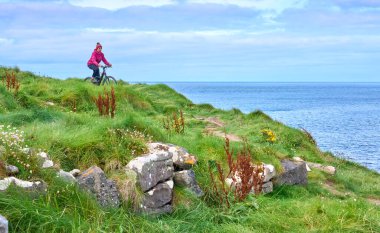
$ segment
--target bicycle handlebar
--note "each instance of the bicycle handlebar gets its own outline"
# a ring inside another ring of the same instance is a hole
[[[99,67],[104,68],[112,68],[112,66],[106,66],[102,65]]]

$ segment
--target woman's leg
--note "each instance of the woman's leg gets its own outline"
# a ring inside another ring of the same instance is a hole
[[[92,64],[87,66],[92,70],[93,70],[93,74],[92,77],[98,79],[100,78],[99,67],[95,65]]]

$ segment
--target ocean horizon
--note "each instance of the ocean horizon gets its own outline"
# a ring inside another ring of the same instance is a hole
[[[316,140],[319,147],[324,151],[332,152],[335,156],[344,158],[362,165],[380,173],[380,82],[374,82],[254,82],[159,82],[166,84],[185,96],[196,104],[207,103],[224,110],[236,108],[245,113],[261,110],[274,119],[294,128],[303,128],[310,132]]]

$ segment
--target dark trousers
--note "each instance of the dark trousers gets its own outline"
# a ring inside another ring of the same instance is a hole
[[[91,64],[87,66],[92,70],[93,70],[93,75],[91,76],[98,79],[100,78],[99,67],[93,64]]]

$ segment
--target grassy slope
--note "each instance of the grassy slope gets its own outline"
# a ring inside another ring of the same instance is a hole
[[[224,162],[223,139],[202,134],[206,124],[195,117],[217,117],[226,123],[225,127],[228,132],[247,138],[256,158],[264,162],[273,164],[279,169],[279,159],[295,156],[299,156],[309,161],[337,166],[337,173],[334,177],[315,170],[309,173],[309,183],[306,187],[292,186],[276,187],[273,193],[258,197],[257,201],[260,207],[257,211],[244,205],[228,210],[222,210],[205,200],[195,198],[185,190],[176,187],[175,194],[175,212],[171,215],[154,218],[132,214],[127,202],[119,210],[103,210],[92,199],[75,187],[69,187],[53,176],[51,171],[44,171],[36,175],[35,179],[42,178],[49,184],[47,194],[40,198],[12,189],[5,193],[0,193],[0,214],[5,215],[10,222],[11,232],[178,232],[376,232],[380,232],[380,208],[368,202],[366,198],[380,198],[380,175],[353,163],[336,158],[330,154],[321,152],[307,137],[303,132],[274,121],[260,111],[246,115],[237,110],[222,111],[207,105],[195,105],[181,95],[164,85],[121,84],[116,86],[117,106],[115,119],[99,117],[93,98],[103,91],[103,87],[87,84],[78,79],[60,80],[36,76],[28,72],[18,72],[17,76],[21,83],[20,92],[15,96],[0,85],[0,123],[6,125],[10,124],[25,132],[28,144],[34,148],[42,148],[65,170],[76,168],[85,169],[94,164],[101,166],[109,175],[113,175],[113,169],[123,166],[132,158],[132,149],[142,150],[141,141],[128,137],[122,140],[110,132],[114,129],[125,129],[136,130],[152,136],[154,141],[170,142],[185,147],[193,154],[197,155],[199,162],[195,169],[199,184],[206,189],[210,184],[207,169],[207,161],[211,159]],[[187,128],[184,134],[167,133],[162,126],[162,119],[176,109],[184,110]],[[260,131],[268,127],[276,133],[277,141],[271,144],[264,141]],[[334,184],[338,191],[351,194],[343,196],[331,193],[322,185],[327,182]],[[72,113],[72,104],[75,99],[77,111]],[[5,68],[0,68],[0,77],[4,76]],[[239,147],[238,143],[233,143],[233,147]]]

